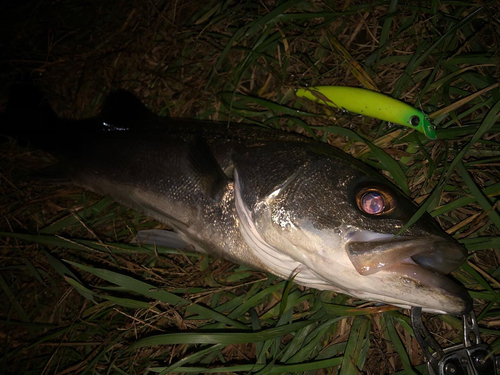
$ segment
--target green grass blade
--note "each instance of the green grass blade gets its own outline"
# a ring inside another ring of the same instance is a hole
[[[194,373],[198,374],[203,373],[233,373],[255,371],[264,368],[264,365],[236,365],[238,366],[219,367],[215,368],[193,367],[180,367],[175,370],[177,371],[171,371],[167,372],[167,368],[150,368],[149,371],[156,372],[163,374],[178,372],[183,373]],[[275,365],[268,373],[298,373],[306,371],[312,371],[326,369],[337,366],[342,362],[342,357],[338,357],[320,361],[313,361],[305,363],[289,365]]]
[[[330,126],[326,127],[312,127],[313,129],[322,130],[326,132],[342,135],[354,140],[365,143],[371,150],[374,155],[382,164],[391,175],[402,190],[407,194],[409,194],[408,184],[405,173],[402,170],[400,164],[392,158],[380,148],[376,146],[371,142],[349,129],[343,128],[336,126]]]
[[[281,337],[289,333],[294,332],[306,326],[314,323],[314,321],[301,321],[278,327],[266,329],[260,332],[214,333],[208,333],[204,331],[175,333],[170,334],[158,335],[142,339],[132,344],[129,348],[130,350],[145,347],[174,344],[219,344],[228,345],[242,343],[250,343],[259,342]]]
[[[107,208],[113,204],[117,204],[115,200],[108,196],[106,196],[98,202],[91,206],[84,209],[80,212],[71,214],[64,218],[55,222],[44,228],[40,230],[39,234],[52,234],[74,225],[80,225],[80,221],[84,219],[88,220],[92,217],[102,215],[103,211]]]
[[[482,192],[480,188],[476,184],[471,177],[462,161],[457,163],[457,170],[460,175],[469,189],[471,193],[475,198],[476,200],[481,206],[484,211],[490,218],[496,227],[500,230],[500,216],[486,196]]]
[[[397,3],[398,5],[398,0],[391,0],[391,1],[388,7],[386,17],[384,21],[380,35],[379,43],[380,47],[376,50],[375,64],[374,68],[376,69],[379,63],[380,57],[388,40],[391,27],[393,24],[393,20],[394,16],[389,16],[396,11]]]
[[[83,270],[126,289],[143,295],[149,298],[156,299],[169,304],[177,306],[186,306],[187,310],[201,315],[206,319],[213,319],[225,324],[243,329],[249,329],[246,325],[225,316],[217,312],[200,305],[194,304],[190,301],[184,299],[166,291],[160,290],[156,290],[155,286],[122,274],[103,269],[89,267],[70,261],[66,261],[75,267]]]
[[[414,371],[411,365],[410,360],[403,344],[397,333],[394,323],[393,318],[389,315],[384,315],[384,320],[386,329],[390,339],[390,341],[398,353],[401,360],[404,368],[406,372],[406,374],[411,375],[418,375]]]
[[[5,279],[0,275],[0,287],[9,300],[11,305],[13,308],[17,313],[19,317],[23,322],[30,323],[30,320],[28,315],[22,306],[17,299],[15,295],[12,291]]]
[[[457,31],[474,20],[480,13],[483,9],[482,7],[478,7],[469,14],[461,21],[452,27],[430,46],[419,56],[416,52],[409,62],[402,77],[397,82],[393,95],[397,99],[409,83],[412,76],[415,70],[422,65],[422,64],[436,48],[448,38],[455,35]]]
[[[184,370],[183,365],[196,361],[207,355],[211,353],[220,351],[225,346],[221,344],[216,344],[203,349],[197,351],[197,352],[182,359],[170,366],[165,368],[150,368],[149,370],[153,372],[157,372],[161,375],[165,375],[170,373],[181,372],[189,372]],[[209,371],[209,369],[203,369],[197,373],[201,373]]]
[[[356,316],[354,320],[342,363],[342,367],[339,375],[357,375],[362,370],[370,344],[369,345],[369,340],[371,321],[365,317],[361,316]]]
[[[463,207],[476,201],[475,194],[472,196],[466,196],[456,199],[449,203],[439,207],[430,213],[434,217],[436,217],[443,214],[454,210],[458,208]],[[492,197],[500,195],[500,182],[491,186],[485,188],[481,190],[481,195],[488,197]]]

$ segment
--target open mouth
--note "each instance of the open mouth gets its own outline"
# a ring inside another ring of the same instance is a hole
[[[445,276],[461,265],[466,260],[466,250],[458,244],[445,238],[432,235],[425,237],[396,237],[371,232],[361,231],[348,238],[346,246],[348,255],[357,272],[366,276],[383,271],[394,273],[421,286],[432,289],[441,294],[447,295],[453,299],[462,301],[463,314],[472,308],[471,298],[464,287],[454,282],[449,278]]]
[[[396,238],[390,237],[380,238],[370,241],[358,241],[356,235],[348,240],[347,249],[349,257],[354,266],[359,273],[363,275],[369,275],[375,273],[399,263],[416,264],[426,269],[434,271],[444,275],[449,273],[460,266],[465,260],[466,256],[466,252],[464,248],[458,244],[437,236],[421,237],[400,237]]]

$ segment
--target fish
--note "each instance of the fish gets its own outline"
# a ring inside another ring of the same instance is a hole
[[[341,293],[365,300],[380,302],[405,308],[420,307],[425,311],[444,314],[464,315],[472,310],[472,300],[466,288],[448,276],[463,263],[467,255],[466,250],[444,231],[430,215],[426,214],[399,235],[401,230],[418,209],[408,197],[376,170],[327,143],[290,132],[245,124],[162,117],[154,114],[132,94],[121,90],[109,95],[99,116],[82,120],[63,120],[45,108],[46,115],[35,114],[30,116],[13,106],[6,108],[4,122],[16,125],[3,127],[3,133],[40,148],[54,155],[66,177],[71,183],[102,195],[109,195],[118,202],[170,226],[176,234],[162,236],[190,245],[199,251],[276,275],[307,287]]]

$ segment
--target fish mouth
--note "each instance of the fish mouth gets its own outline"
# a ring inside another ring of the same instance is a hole
[[[404,283],[429,290],[442,295],[454,306],[449,312],[461,315],[468,313],[472,308],[472,300],[465,288],[446,276],[464,262],[467,254],[465,249],[460,245],[449,239],[433,235],[422,237],[408,237],[404,236],[395,238],[391,235],[379,234],[366,231],[360,231],[349,238],[346,242],[346,249],[350,260],[358,273],[364,276],[372,275],[383,271],[398,275]]]

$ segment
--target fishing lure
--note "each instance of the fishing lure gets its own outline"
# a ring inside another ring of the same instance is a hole
[[[380,93],[360,88],[340,86],[314,86],[316,87],[301,88],[296,90],[296,96],[313,100],[332,107],[394,123],[409,127],[418,131],[431,139],[436,139],[435,127],[430,122],[422,112],[403,102]]]

